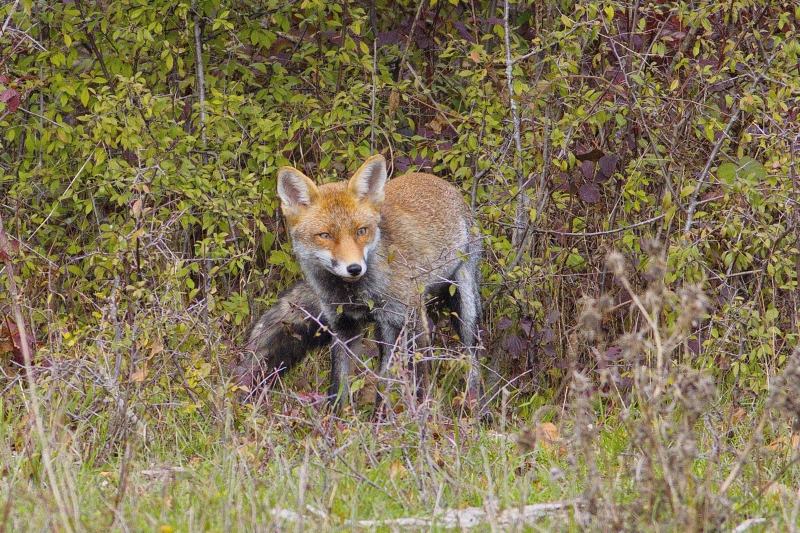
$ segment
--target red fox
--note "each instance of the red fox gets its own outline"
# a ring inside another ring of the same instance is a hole
[[[374,321],[379,350],[379,373],[386,376],[390,355],[410,317],[433,297],[443,300],[451,311],[457,331],[469,354],[471,367],[467,380],[469,395],[483,403],[483,390],[478,358],[481,311],[478,265],[482,254],[481,238],[468,205],[455,187],[430,173],[409,173],[387,181],[386,159],[378,155],[368,158],[348,181],[318,185],[297,169],[285,166],[278,171],[278,192],[295,254],[305,277],[252,325],[245,349],[251,353],[256,364],[268,372],[288,370],[302,359],[309,350],[332,343],[329,399],[335,406],[348,401],[349,347],[359,344],[365,324]]]

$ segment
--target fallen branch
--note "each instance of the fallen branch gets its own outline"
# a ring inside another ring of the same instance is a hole
[[[545,517],[555,517],[566,520],[568,510],[583,506],[582,500],[569,500],[567,501],[542,503],[526,505],[519,508],[509,508],[497,513],[478,507],[469,507],[462,509],[447,509],[434,514],[430,517],[404,517],[389,519],[367,520],[344,520],[344,526],[370,529],[384,526],[417,529],[426,529],[434,526],[447,529],[470,529],[489,522],[501,526],[530,525]],[[299,523],[307,517],[302,514],[292,510],[281,508],[275,508],[270,511],[275,518],[292,523]],[[328,518],[325,514],[321,514],[317,509],[314,513],[323,518]]]

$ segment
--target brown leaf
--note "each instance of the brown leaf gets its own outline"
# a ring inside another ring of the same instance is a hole
[[[588,152],[581,154],[575,154],[576,159],[579,161],[591,161],[595,162],[600,160],[604,156],[604,152],[600,150],[595,148]]]
[[[770,450],[777,451],[783,449],[788,448],[794,451],[800,450],[800,435],[794,434],[790,438],[784,435],[775,440],[767,446]]]
[[[559,431],[556,425],[551,422],[544,422],[538,425],[535,431],[537,439],[545,446],[550,447],[561,443]]]
[[[507,328],[512,324],[512,320],[506,317],[503,317],[499,319],[497,323],[497,327],[499,330],[503,330]]]
[[[427,125],[438,135],[440,135],[447,124],[447,120],[441,115],[437,114],[435,118]]]
[[[389,116],[393,118],[399,106],[400,100],[399,93],[396,91],[392,91],[389,96]]]
[[[519,357],[522,353],[525,347],[525,342],[519,335],[513,334],[508,339],[507,344],[509,353],[514,357]]]
[[[129,380],[132,383],[138,383],[144,381],[146,378],[148,373],[147,362],[138,370],[132,373]]]
[[[151,346],[149,359],[150,358],[151,358],[163,351],[164,347],[163,343],[160,339],[156,339]]]
[[[390,480],[394,480],[397,475],[401,475],[408,469],[398,461],[400,460],[395,460],[392,464],[390,468]]]

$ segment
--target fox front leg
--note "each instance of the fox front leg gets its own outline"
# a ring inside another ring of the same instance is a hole
[[[362,329],[359,325],[348,320],[339,320],[333,332],[334,340],[331,347],[331,359],[330,382],[328,393],[328,400],[333,407],[334,411],[340,411],[343,406],[349,404],[350,400],[349,380],[350,372],[350,359],[360,349],[362,336]]]

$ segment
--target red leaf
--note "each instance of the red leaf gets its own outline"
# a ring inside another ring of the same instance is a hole
[[[15,323],[8,316],[4,316],[3,326],[0,330],[0,341],[5,341],[3,345],[5,349],[10,348],[11,356],[12,361],[20,365],[24,365],[24,359],[22,347],[22,340],[21,335]],[[31,332],[26,331],[26,338],[29,354],[33,355],[36,351],[37,347],[35,338]]]
[[[519,357],[522,353],[525,347],[525,343],[523,339],[518,335],[514,334],[508,338],[507,344],[509,353],[514,357]]]
[[[595,172],[594,163],[590,161],[586,160],[581,165],[581,172],[587,181],[593,181]]]
[[[581,186],[578,193],[579,197],[585,202],[591,204],[598,202],[600,199],[600,194],[598,188],[593,184],[586,184]]]
[[[497,324],[497,328],[500,330],[504,330],[510,326],[512,322],[512,320],[506,317],[503,317],[498,320]]]
[[[8,84],[10,81],[10,79],[6,76],[2,74],[0,74],[0,83],[4,84]]]
[[[20,102],[20,97],[18,92],[15,89],[9,88],[1,92],[0,93],[0,102],[4,102],[7,103],[8,109],[10,112],[14,112],[19,106]]]
[[[599,162],[599,169],[595,179],[596,182],[601,182],[606,180],[612,176],[616,169],[618,159],[616,155],[609,155],[601,158]]]

